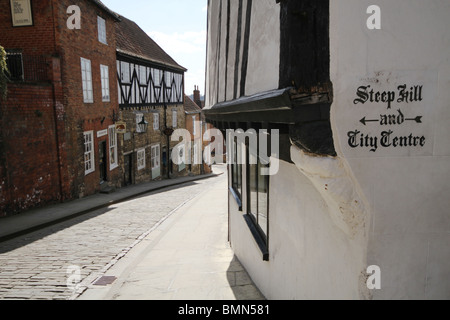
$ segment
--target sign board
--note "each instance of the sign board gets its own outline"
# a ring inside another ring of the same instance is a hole
[[[349,108],[340,115],[346,124],[346,129],[344,139],[348,156],[354,157],[361,156],[428,156],[432,154],[434,142],[434,115],[437,81],[436,74],[431,72],[416,72],[408,71],[395,74],[381,72],[371,78],[365,78],[349,86],[349,93],[346,99]]]
[[[33,21],[31,5],[31,0],[10,0],[11,8],[12,21],[13,27],[31,26],[33,25]]]
[[[98,131],[97,134],[97,138],[98,138],[108,135],[108,130],[106,129],[104,130]]]
[[[127,124],[124,122],[121,121],[116,123],[116,133],[121,134],[125,134],[127,129]]]

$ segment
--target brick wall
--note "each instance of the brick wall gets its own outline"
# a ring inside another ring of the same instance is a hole
[[[0,44],[7,49],[20,49],[26,57],[39,58],[39,68],[43,68],[47,73],[41,81],[33,83],[13,83],[8,85],[8,99],[1,104],[0,133],[0,216],[17,213],[32,208],[55,202],[65,198],[64,187],[61,183],[59,157],[63,158],[63,139],[58,139],[56,131],[64,127],[63,120],[55,111],[58,105],[57,101],[61,98],[60,66],[55,49],[55,38],[52,14],[53,7],[50,0],[32,1],[33,21],[33,26],[13,28],[12,23],[10,0],[0,0]],[[26,69],[37,65],[24,65],[24,71],[26,75],[33,71]]]
[[[34,26],[18,27],[13,28],[12,23],[10,0],[0,0],[0,45],[1,45],[8,49],[23,49],[24,54],[36,54],[38,55],[55,53],[54,29],[53,25],[52,10],[53,10],[52,1],[48,0],[31,1],[32,3],[33,20]]]
[[[8,88],[9,92],[9,99],[2,104],[1,125],[1,135],[0,152],[1,156],[0,183],[0,216],[13,214],[31,208],[58,201],[61,196],[57,146],[55,131],[55,122],[53,104],[53,89],[51,85],[15,85],[11,84]],[[34,100],[34,104],[29,102]]]
[[[0,159],[0,215],[17,212],[59,200],[69,200],[95,193],[100,190],[99,159],[98,155],[99,143],[108,140],[107,136],[97,138],[97,132],[106,129],[114,123],[113,115],[118,113],[114,19],[89,1],[76,1],[81,10],[81,30],[68,30],[67,25],[67,8],[75,3],[68,0],[59,1],[49,0],[32,1],[34,26],[13,28],[11,20],[10,0],[0,0],[0,44],[7,49],[20,49],[26,55],[40,56],[46,60],[48,71],[48,83],[26,83],[10,85],[8,101],[2,105],[0,144],[2,151]],[[94,103],[86,105],[83,101],[81,73],[81,57],[91,60],[94,98]],[[87,176],[84,171],[84,131],[94,131],[95,171]],[[109,69],[110,102],[103,102],[100,75],[100,64],[107,65]],[[108,46],[98,41],[97,15],[106,20]],[[123,175],[121,166],[111,171],[108,165],[108,184],[120,187]],[[119,163],[123,158],[119,155]]]
[[[62,78],[64,85],[64,100],[66,124],[66,138],[69,162],[67,166],[71,197],[75,198],[94,194],[100,190],[99,151],[100,142],[108,140],[108,136],[97,138],[97,132],[105,129],[114,124],[113,115],[118,113],[116,69],[116,47],[115,42],[114,19],[89,1],[77,1],[81,14],[81,30],[71,30],[66,27],[66,23],[69,16],[66,12],[68,6],[72,5],[73,1],[64,0],[59,2],[57,9],[57,17],[58,27],[57,36],[58,50],[61,54],[62,62]],[[81,68],[81,57],[91,61],[94,103],[84,103],[83,98]],[[83,132],[94,131],[95,172],[85,176],[84,149],[84,137]],[[102,94],[100,65],[105,65],[109,67],[110,102],[102,102]],[[114,186],[121,186],[123,173],[122,174],[120,167],[111,171],[108,166],[108,184]],[[99,43],[97,17],[99,16],[106,20],[107,44]]]

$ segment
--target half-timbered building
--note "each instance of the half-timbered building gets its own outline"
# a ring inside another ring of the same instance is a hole
[[[186,165],[175,165],[171,160],[171,152],[178,142],[171,142],[171,135],[176,128],[184,128],[184,72],[187,70],[175,61],[134,22],[124,17],[120,17],[121,21],[116,26],[117,48],[117,58],[116,67],[118,83],[118,98],[120,110],[119,121],[124,123],[126,128],[121,136],[123,138],[124,176],[126,184],[132,184],[157,179],[167,178],[187,174]],[[139,125],[146,123],[146,129]]]
[[[337,1],[325,0],[209,0],[208,5],[208,29],[206,99],[205,113],[208,121],[223,130],[234,130],[235,135],[228,135],[229,187],[229,238],[234,251],[267,299],[446,299],[450,298],[449,199],[448,177],[450,172],[449,85],[450,81],[449,54],[450,33],[449,3],[441,0],[381,0],[375,2],[356,0]],[[247,135],[236,134],[240,128]]]

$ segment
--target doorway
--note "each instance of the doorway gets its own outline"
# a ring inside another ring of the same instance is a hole
[[[100,184],[102,184],[107,181],[107,163],[108,165],[107,158],[107,146],[106,141],[101,141],[99,144],[99,162],[100,180]]]
[[[133,155],[131,154],[127,155],[125,155],[124,160],[124,177],[125,185],[127,186],[132,184],[133,180],[132,168],[134,167],[132,166],[133,160]]]

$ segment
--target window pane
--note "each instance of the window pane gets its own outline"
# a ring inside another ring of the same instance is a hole
[[[177,128],[177,121],[178,123],[177,119],[178,121],[177,116],[177,110],[173,110],[173,125],[172,123],[173,128]]]
[[[159,130],[159,114],[154,114],[153,117],[154,117],[153,128],[155,131]]]
[[[136,132],[138,133],[142,133],[140,126],[138,125],[143,119],[144,115],[142,114],[136,114]]]
[[[130,67],[129,63],[125,62],[121,62],[121,78],[122,82],[127,83],[131,82],[130,81]]]
[[[261,169],[270,167],[267,165],[263,165],[259,162],[258,169],[258,175],[259,173],[258,182],[258,223],[261,229],[266,236],[268,232],[268,206],[269,180],[269,176],[265,176],[261,175]]]
[[[258,166],[256,165],[249,165],[249,199],[250,213],[255,219],[256,222],[257,220],[258,207],[257,209],[258,202]]]
[[[82,86],[84,102],[93,102],[93,97],[92,80],[91,65],[91,61],[83,58],[81,58],[82,81]]]
[[[100,17],[98,17],[98,38],[101,43],[107,44],[106,35],[106,23],[104,19]]]

